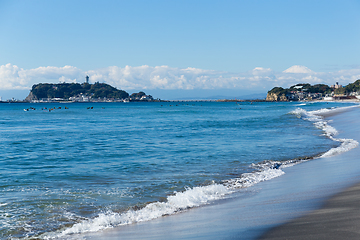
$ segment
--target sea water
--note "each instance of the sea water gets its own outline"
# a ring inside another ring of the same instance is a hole
[[[282,169],[318,157],[341,153],[357,146],[357,142],[350,139],[336,139],[337,131],[321,115],[355,105],[353,103],[299,102],[285,103],[247,102],[150,102],[146,103],[1,103],[0,109],[0,239],[25,239],[29,238],[50,239],[69,236],[76,233],[94,232],[118,226],[147,221],[167,215],[176,214],[194,207],[210,204],[219,199],[227,198],[240,189],[250,187],[262,181],[270,180],[283,174]]]

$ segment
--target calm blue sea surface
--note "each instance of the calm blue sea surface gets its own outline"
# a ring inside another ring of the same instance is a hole
[[[0,239],[37,237],[41,239],[54,238],[68,234],[99,230],[115,226],[145,221],[168,214],[172,214],[188,208],[202,205],[227,196],[236,190],[279,175],[279,166],[292,160],[320,154],[340,145],[328,138],[321,129],[294,112],[301,109],[307,112],[320,109],[348,106],[352,103],[255,103],[181,102],[161,103],[94,103],[0,104]],[[248,175],[255,172],[263,175]]]

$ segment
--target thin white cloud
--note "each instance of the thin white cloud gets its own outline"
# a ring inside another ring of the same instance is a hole
[[[98,82],[104,82],[121,89],[141,89],[145,90],[150,89],[178,90],[205,89],[235,89],[257,91],[266,91],[275,86],[287,87],[299,83],[306,83],[315,84],[322,83],[330,85],[336,82],[345,85],[354,81],[360,78],[360,68],[330,72],[314,72],[304,66],[295,65],[282,72],[276,72],[269,68],[258,67],[250,71],[242,73],[234,73],[224,72],[194,68],[187,68],[183,69],[166,66],[160,66],[152,67],[147,65],[134,67],[130,66],[121,67],[113,66],[101,69],[87,71],[83,71],[73,66],[55,67],[50,66],[31,69],[23,69],[15,65],[9,64],[0,66],[0,90],[21,89],[30,89],[33,84],[42,83],[75,82],[81,83],[85,81],[85,76],[89,75],[91,83]]]
[[[47,83],[70,82],[76,82],[80,80],[82,83],[82,78],[84,78],[84,72],[79,69],[75,67],[70,66],[60,67],[41,67],[33,69],[26,70],[15,65],[8,63],[8,64],[0,66],[0,90],[25,89],[30,89],[33,84],[42,83]]]

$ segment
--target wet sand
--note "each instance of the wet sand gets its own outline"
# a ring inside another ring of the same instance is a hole
[[[290,239],[295,240],[312,239],[316,240],[327,239],[360,239],[360,183],[345,190],[326,201],[326,203],[319,209],[307,215],[270,230],[259,239],[264,240],[270,240],[274,239],[281,240]]]

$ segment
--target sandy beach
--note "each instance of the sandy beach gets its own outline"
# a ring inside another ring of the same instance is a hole
[[[279,240],[284,239],[318,239],[360,239],[360,210],[359,206],[360,194],[360,183],[359,183],[337,194],[330,199],[326,201],[324,205],[319,209],[312,212],[304,216],[289,222],[285,224],[270,230],[259,239],[263,240],[277,239]]]

